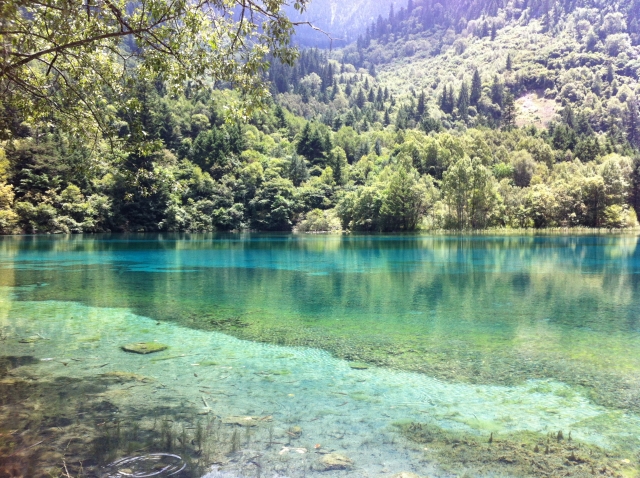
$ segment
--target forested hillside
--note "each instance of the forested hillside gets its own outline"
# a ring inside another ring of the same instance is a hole
[[[182,89],[168,88],[162,77],[132,76],[118,93],[105,91],[103,107],[109,126],[91,136],[53,114],[37,122],[15,110],[7,121],[0,153],[0,230],[4,232],[203,231],[244,229],[317,231],[346,229],[356,231],[410,231],[418,229],[452,229],[574,227],[632,227],[640,206],[640,122],[638,112],[640,61],[639,0],[617,2],[541,1],[489,1],[441,3],[413,0],[378,17],[347,47],[331,50],[306,49],[292,66],[273,58],[266,74],[273,99],[264,110],[230,122],[230,109],[241,96],[227,84],[205,85],[184,81]],[[354,12],[345,12],[343,19],[353,19]],[[359,2],[359,14],[367,9]]]

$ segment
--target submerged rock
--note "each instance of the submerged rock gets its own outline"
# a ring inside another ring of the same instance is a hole
[[[358,370],[365,370],[369,368],[370,367],[366,364],[362,363],[351,363],[350,366],[351,369]]]
[[[45,340],[40,336],[36,335],[34,336],[30,336],[19,340],[19,343],[26,344],[30,344],[38,342],[42,340]]]
[[[420,476],[412,472],[401,472],[392,476],[392,478],[420,478]]]
[[[273,418],[270,416],[263,417],[243,416],[232,416],[221,419],[223,424],[231,425],[235,425],[245,427],[254,427],[263,422],[270,422]]]
[[[133,343],[127,344],[121,347],[124,351],[132,353],[143,354],[148,354],[162,351],[167,349],[168,346],[160,343],[152,342],[142,342],[140,343]]]
[[[287,434],[295,438],[299,438],[301,436],[302,432],[302,428],[299,426],[294,426],[288,430]]]
[[[144,376],[132,373],[121,371],[112,371],[99,375],[106,379],[118,382],[123,382],[136,381],[143,382],[151,380]]]
[[[321,468],[323,471],[338,470],[342,470],[351,469],[353,466],[353,461],[349,458],[343,455],[336,453],[330,453],[322,457],[320,461]]]

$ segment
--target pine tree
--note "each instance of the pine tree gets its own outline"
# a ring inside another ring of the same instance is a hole
[[[491,32],[491,41],[494,41],[497,35],[497,29],[495,21],[492,25]]]
[[[502,107],[504,98],[504,87],[500,81],[498,76],[495,74],[491,90],[491,98],[494,103]]]
[[[442,94],[440,98],[440,108],[443,112],[447,113],[448,111],[448,88],[445,84]]]
[[[384,126],[389,126],[391,123],[391,121],[388,108],[385,110],[384,119]]]
[[[352,93],[352,88],[350,83],[347,83],[346,87],[345,88],[345,95],[348,97],[350,97]]]
[[[489,33],[488,29],[488,25],[485,20],[482,24],[482,28],[481,35],[482,38],[486,37]]]
[[[469,90],[466,82],[463,82],[459,93],[457,105],[459,114],[464,121],[468,121],[468,112],[470,99],[469,98]]]
[[[477,106],[480,99],[482,95],[482,82],[481,77],[478,70],[476,69],[473,76],[470,95],[470,105]]]
[[[424,115],[426,111],[426,96],[424,92],[425,91],[422,91],[418,98],[418,102],[416,110],[416,121],[420,121]]]
[[[627,102],[627,134],[629,142],[632,146],[636,147],[640,147],[640,115],[638,109],[638,101],[634,98],[629,98]]]
[[[563,120],[570,128],[574,129],[576,124],[574,111],[573,110],[571,106],[572,105],[567,105],[563,110],[561,115]]]
[[[274,114],[277,120],[277,124],[279,128],[286,128],[288,125],[284,112],[281,106],[277,104],[275,110]]]
[[[510,52],[507,57],[506,64],[506,70],[508,71],[512,71],[512,66],[513,68],[512,61],[512,57]]]
[[[366,98],[364,93],[362,89],[359,89],[358,94],[357,93],[355,104],[361,109],[365,106],[366,102]]]
[[[514,96],[509,92],[507,92],[504,97],[504,105],[502,111],[502,126],[505,131],[511,131],[515,126],[516,113],[515,108],[515,103]]]
[[[297,146],[296,151],[298,154],[303,156],[313,164],[321,163],[324,158],[325,151],[330,148],[330,144],[327,143],[327,138],[323,138],[318,128],[319,127],[312,127],[310,122],[307,122],[300,135]]]

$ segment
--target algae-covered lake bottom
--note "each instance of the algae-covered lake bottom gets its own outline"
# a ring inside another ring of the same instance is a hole
[[[424,476],[593,476],[637,476],[640,445],[640,303],[637,299],[640,275],[640,250],[637,236],[314,236],[248,235],[113,235],[82,237],[13,237],[0,239],[0,351],[0,476],[134,476],[148,465],[147,475],[195,477],[204,476],[391,476],[402,471]]]

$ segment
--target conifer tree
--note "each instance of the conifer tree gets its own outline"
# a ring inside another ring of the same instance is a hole
[[[512,57],[510,52],[507,57],[506,64],[506,70],[508,71],[512,71],[512,66],[513,68],[512,61]]]
[[[576,124],[575,115],[573,109],[571,105],[567,105],[562,112],[562,118],[565,123],[568,126],[573,129],[574,129]]]
[[[426,96],[424,92],[425,91],[422,91],[418,98],[418,102],[416,110],[416,118],[419,122],[420,121],[424,115],[426,111]]]
[[[464,121],[468,121],[468,112],[470,99],[469,98],[469,90],[466,82],[463,82],[459,93],[457,105],[459,114]]]
[[[627,134],[629,142],[632,146],[636,147],[640,147],[640,120],[638,108],[638,104],[636,99],[632,97],[628,99],[627,104]]]
[[[288,125],[283,109],[280,105],[276,105],[275,112],[275,116],[277,120],[278,127],[281,128],[286,128]]]
[[[503,129],[507,131],[511,131],[515,126],[515,122],[516,116],[514,96],[509,92],[507,92],[504,97],[504,102],[502,120],[502,125]]]
[[[478,70],[476,69],[473,76],[470,95],[470,105],[477,106],[482,94],[482,82],[481,77]]]
[[[491,98],[494,103],[502,107],[504,98],[504,87],[500,81],[498,76],[495,74],[491,90]]]
[[[442,94],[440,98],[440,108],[443,112],[447,113],[448,111],[448,88],[445,84]]]

